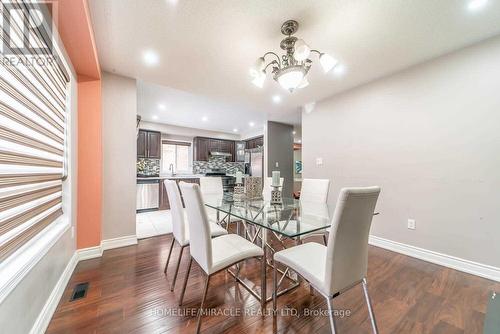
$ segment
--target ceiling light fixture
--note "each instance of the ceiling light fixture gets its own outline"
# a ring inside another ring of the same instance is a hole
[[[488,1],[489,0],[471,0],[470,2],[469,0],[468,6],[467,6],[470,11],[475,11],[480,9],[484,7]]]
[[[292,131],[292,134],[295,135],[296,133],[296,131]]]
[[[238,130],[239,129],[235,128],[234,127],[233,132],[238,132]]]
[[[157,65],[159,61],[159,57],[157,53],[151,50],[148,50],[143,52],[143,59],[146,64],[146,65],[151,66]]]
[[[207,116],[203,116],[202,119],[203,122],[207,122],[208,121],[208,117]]]
[[[158,103],[158,108],[161,110],[166,110],[166,108],[165,104],[160,103],[159,105]]]
[[[254,122],[250,122],[249,125],[251,127],[252,127],[256,124]]]
[[[157,120],[158,118],[158,116],[157,115],[153,115],[152,118],[153,120]]]
[[[286,51],[286,55],[279,56],[275,53],[271,51],[265,53],[262,57],[258,58],[254,66],[250,71],[253,84],[262,88],[265,80],[267,68],[271,67],[274,80],[278,82],[283,88],[291,92],[299,88],[303,88],[309,85],[306,76],[312,64],[312,60],[308,58],[312,52],[319,55],[319,61],[325,73],[328,72],[337,65],[338,61],[330,55],[310,48],[304,41],[292,35],[297,32],[299,25],[297,21],[293,20],[284,21],[280,31],[287,36],[280,42],[280,48]],[[265,56],[273,55],[276,58],[266,64]]]
[[[274,95],[272,98],[273,102],[276,103],[280,103],[281,101],[281,97],[278,95]]]

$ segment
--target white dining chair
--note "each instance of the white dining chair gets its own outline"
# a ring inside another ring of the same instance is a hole
[[[278,288],[276,269],[278,263],[285,265],[309,282],[311,286],[326,298],[328,307],[330,324],[332,333],[336,334],[336,327],[333,312],[333,299],[355,286],[361,282],[367,305],[373,332],[378,333],[377,326],[368,291],[367,284],[368,238],[375,207],[380,191],[380,187],[367,187],[363,188],[345,188],[341,190],[332,221],[332,226],[327,246],[314,242],[306,243],[274,253],[273,286],[273,308],[276,313],[277,293]]]
[[[322,204],[327,204],[330,183],[330,179],[318,179],[304,178],[302,182],[300,197],[300,203]],[[322,236],[325,246],[327,242],[327,235],[330,231],[330,228],[325,230],[321,231],[304,235],[300,237],[300,240],[314,236]]]
[[[329,179],[316,179],[306,178],[302,180],[300,196],[300,202],[321,203],[327,203],[329,189],[330,181]]]
[[[168,266],[175,241],[178,243],[181,248],[178,259],[171,287],[172,292],[174,289],[183,253],[185,247],[189,246],[190,242],[190,237],[189,228],[185,211],[183,207],[180,193],[176,181],[168,180],[164,180],[164,185],[167,192],[168,199],[170,204],[170,208],[172,220],[172,224],[173,236],[164,270],[164,273],[167,274]],[[226,230],[220,226],[212,222],[209,222],[210,237],[216,237],[227,234]]]
[[[223,198],[223,188],[222,177],[200,177],[200,188],[201,192],[204,197],[209,197],[207,196],[214,197]],[[217,214],[217,210],[210,208],[206,208],[209,220],[220,223]]]
[[[230,267],[244,260],[252,258],[260,258],[263,262],[263,250],[256,245],[236,234],[230,234],[211,239],[210,234],[209,223],[204,204],[200,187],[196,184],[181,182],[179,184],[185,203],[190,231],[191,231],[190,250],[191,258],[189,264],[180,298],[179,305],[182,305],[188,279],[193,259],[197,262],[206,276],[203,294],[197,321],[197,333],[199,332],[201,324],[201,315],[206,297],[210,279],[213,275]]]
[[[271,199],[271,192],[273,189],[271,185],[272,185],[272,177],[265,177],[263,181],[263,185],[262,196],[264,201],[270,201]],[[282,176],[280,179],[280,191],[281,191],[283,187],[284,179]]]

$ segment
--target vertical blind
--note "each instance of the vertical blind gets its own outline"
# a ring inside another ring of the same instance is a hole
[[[27,9],[34,4],[18,1],[18,3],[8,2],[17,9],[9,18],[9,29],[5,25],[6,15],[4,11],[2,23],[2,57],[16,58],[21,61],[14,64],[3,61],[0,65],[0,263],[47,227],[63,214],[62,207],[62,185],[66,172],[66,119],[67,89],[69,81],[67,73],[60,61],[61,55],[57,54],[54,46],[52,55],[47,56],[41,53],[18,54],[13,57],[11,47],[22,46],[25,41],[30,41],[31,46],[43,47],[51,36],[43,26],[23,30],[23,24],[30,22]],[[35,57],[42,61],[29,61]]]

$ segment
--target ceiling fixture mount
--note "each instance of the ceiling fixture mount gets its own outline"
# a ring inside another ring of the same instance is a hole
[[[328,54],[310,48],[304,41],[292,35],[297,32],[299,25],[297,21],[293,20],[284,21],[280,31],[287,36],[281,41],[280,45],[281,49],[285,50],[286,54],[281,56],[271,51],[267,52],[261,57],[257,59],[256,63],[250,72],[252,78],[252,83],[259,87],[263,86],[266,76],[267,69],[271,67],[274,80],[276,81],[285,89],[292,92],[296,89],[303,88],[309,85],[306,77],[309,70],[312,65],[312,61],[309,57],[311,53],[315,53],[319,55],[319,61],[325,73],[328,72],[336,66],[338,61]],[[269,55],[274,56],[273,60],[267,63],[265,57]]]

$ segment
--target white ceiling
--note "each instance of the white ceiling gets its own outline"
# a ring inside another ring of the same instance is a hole
[[[239,105],[234,103],[216,101],[207,97],[159,85],[138,81],[138,112],[144,121],[156,122],[201,129],[232,133],[237,134],[245,133],[249,131],[263,131],[266,119],[264,114],[242,104]]]
[[[152,115],[157,104],[163,102],[170,107],[160,120],[173,124],[231,132],[234,127],[244,128],[250,120],[257,122],[267,119],[295,124],[300,123],[300,106],[324,98],[500,33],[500,1],[489,0],[485,7],[472,13],[467,7],[469,0],[270,0],[198,0],[91,0],[90,4],[100,62],[104,70],[169,87],[163,88],[150,84],[140,84],[141,113]],[[302,38],[312,47],[331,54],[340,60],[345,72],[340,75],[333,73],[324,76],[316,59],[308,76],[310,85],[291,94],[283,90],[269,76],[262,90],[251,84],[248,72],[258,56],[269,50],[280,52],[279,43],[282,38],[279,27],[286,19],[296,19],[300,25],[297,36]],[[145,50],[153,50],[159,57],[157,66],[146,66],[143,60]],[[205,112],[211,121],[203,126],[199,121]],[[282,101],[278,105],[272,102],[273,95],[281,95]]]

